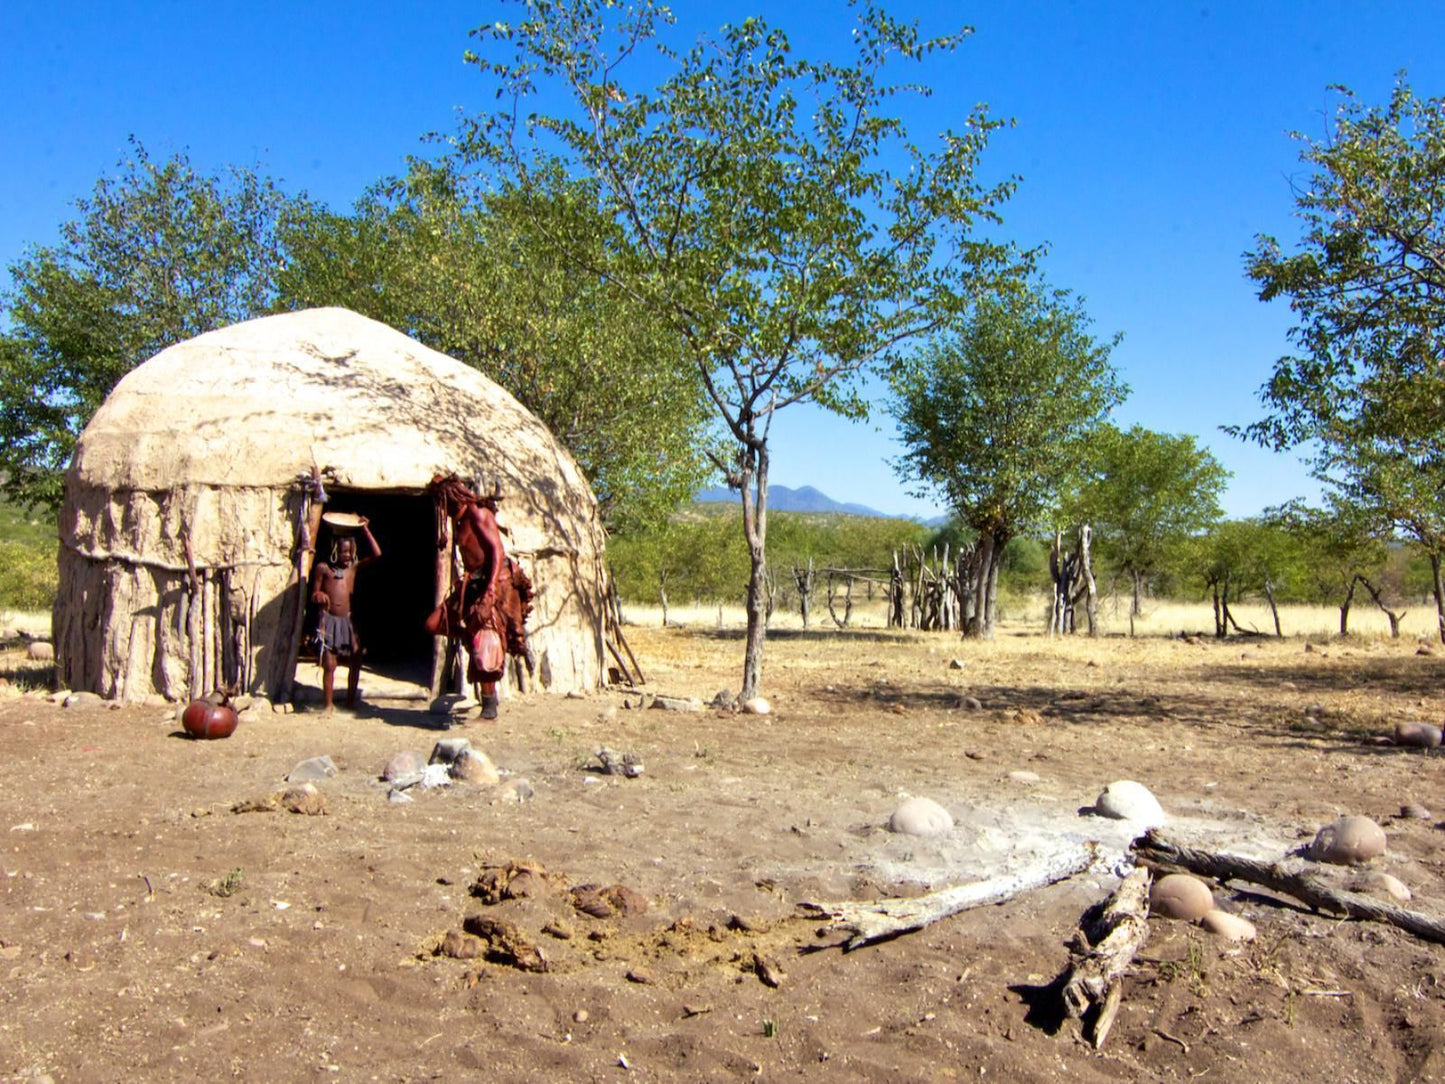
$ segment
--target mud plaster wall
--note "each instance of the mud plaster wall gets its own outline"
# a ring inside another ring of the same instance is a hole
[[[164,491],[109,491],[72,480],[60,522],[59,587],[53,618],[57,674],[64,686],[128,701],[155,694],[178,701],[235,680],[252,695],[268,695],[289,667],[289,637],[300,598],[293,552],[299,493],[274,488],[194,486]],[[536,686],[554,692],[596,689],[602,682],[603,573],[600,554],[544,547],[513,550],[537,589],[528,635],[537,659]],[[519,521],[513,536],[532,543],[547,534],[538,525]],[[200,585],[199,594],[192,592],[186,553],[187,536]],[[234,643],[236,664],[227,666],[227,644]]]

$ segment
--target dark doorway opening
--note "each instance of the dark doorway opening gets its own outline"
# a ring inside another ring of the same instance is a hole
[[[326,510],[366,515],[382,553],[381,559],[358,571],[353,606],[353,623],[365,651],[364,672],[395,682],[419,686],[429,692],[433,661],[433,640],[422,624],[435,605],[437,551],[434,503],[430,495],[334,488]],[[315,664],[317,656],[309,634],[317,627],[318,615],[315,603],[309,604],[299,662]],[[316,561],[329,561],[338,534],[324,523],[317,537]],[[297,673],[307,686],[320,681],[314,671]],[[358,554],[365,557],[367,546],[358,534]],[[368,692],[366,678],[362,678],[363,696]],[[338,690],[344,681],[338,676]]]

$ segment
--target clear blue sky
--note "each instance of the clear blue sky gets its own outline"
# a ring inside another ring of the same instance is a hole
[[[930,61],[921,73],[936,96],[906,105],[915,138],[928,138],[981,101],[1018,124],[995,135],[984,163],[991,175],[1021,174],[1019,193],[1004,209],[1007,235],[1024,245],[1051,244],[1045,268],[1052,282],[1085,296],[1099,336],[1125,333],[1114,360],[1133,392],[1117,421],[1197,435],[1233,473],[1225,510],[1237,516],[1316,490],[1296,460],[1250,448],[1219,433],[1218,426],[1257,417],[1257,390],[1286,344],[1288,309],[1258,303],[1241,269],[1256,232],[1296,237],[1290,182],[1302,176],[1290,129],[1322,135],[1333,103],[1328,84],[1347,83],[1367,102],[1383,102],[1401,68],[1420,95],[1445,95],[1445,11],[1438,2],[1150,3],[895,3],[890,8],[937,34],[970,22],[977,32],[957,53]],[[462,62],[469,27],[514,14],[496,2],[104,2],[4,0],[0,15],[6,62],[0,66],[0,263],[8,267],[30,243],[51,243],[73,200],[115,167],[132,132],[158,157],[183,149],[206,171],[231,163],[254,165],[340,210],[370,182],[401,170],[407,154],[427,153],[421,134],[451,128],[457,110],[484,110],[492,102],[484,80]],[[858,426],[806,408],[781,414],[773,435],[773,481],[892,511],[933,515],[936,504],[910,498],[885,461],[898,453],[886,417]],[[785,29],[801,51],[842,42],[852,21],[842,0],[676,3],[689,37],[754,12]]]

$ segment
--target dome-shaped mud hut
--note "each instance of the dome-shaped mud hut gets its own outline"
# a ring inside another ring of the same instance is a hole
[[[67,687],[131,701],[155,693],[177,700],[229,685],[281,701],[315,670],[307,667],[309,612],[307,581],[315,552],[324,560],[331,545],[324,509],[368,516],[384,557],[358,573],[356,623],[367,653],[363,688],[370,693],[399,684],[413,696],[433,695],[455,680],[444,668],[445,641],[426,634],[422,623],[457,576],[446,520],[425,488],[436,473],[452,473],[500,495],[499,519],[509,553],[521,563],[537,589],[529,630],[539,687],[560,692],[598,687],[603,675],[605,592],[603,540],[595,499],[577,464],[537,418],[485,376],[379,323],[342,309],[318,309],[253,320],[202,335],[163,351],[122,378],[80,437],[66,481],[54,626],[58,677]],[[529,680],[513,668],[512,683]]]

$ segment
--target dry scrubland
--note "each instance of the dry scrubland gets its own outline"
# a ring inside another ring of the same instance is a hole
[[[1215,886],[1216,901],[1258,925],[1258,941],[1231,946],[1187,925],[1155,919],[1105,1050],[1096,1053],[1059,1020],[1054,979],[1079,915],[1111,887],[1108,875],[1093,873],[845,955],[798,903],[908,895],[1027,864],[1042,848],[1106,831],[1080,812],[1111,779],[1136,778],[1154,789],[1178,827],[1220,847],[1278,856],[1342,813],[1369,814],[1385,826],[1390,852],[1375,863],[1412,887],[1420,910],[1445,914],[1445,865],[1436,821],[1395,818],[1405,801],[1445,812],[1441,756],[1378,744],[1396,720],[1445,716],[1445,655],[1370,636],[1324,642],[1330,612],[1318,611],[1311,651],[1304,640],[1040,637],[1036,609],[1011,618],[993,643],[878,629],[777,629],[766,649],[771,716],[635,710],[636,694],[512,698],[495,726],[472,721],[459,731],[536,792],[520,804],[487,787],[455,787],[392,805],[375,776],[396,751],[428,750],[441,733],[412,704],[369,704],[354,715],[258,713],[225,742],[193,743],[158,708],[60,707],[37,695],[0,697],[0,757],[9,769],[0,797],[0,1079],[677,1080],[1362,1081],[1445,1079],[1445,967],[1441,949],[1388,926],[1338,921],[1237,883]],[[628,628],[655,692],[707,697],[738,682],[742,634],[712,608],[683,615],[689,629]],[[299,759],[329,753],[341,771],[323,784],[325,816],[231,812],[235,804],[272,794]],[[882,827],[904,795],[930,796],[954,813],[960,828],[941,841],[894,836]],[[569,887],[625,884],[647,908],[600,918],[577,911]],[[518,862],[533,865],[529,893],[489,904],[469,890]],[[468,958],[435,953],[468,916],[510,924],[509,943],[453,936]],[[604,744],[643,760],[639,779],[600,774],[595,751]],[[0,655],[0,674],[21,685],[45,678],[13,641]],[[1198,608],[1154,620],[1199,631],[1209,614]]]
[[[1145,637],[1170,637],[1183,631],[1213,636],[1213,615],[1209,602],[1147,601],[1135,623],[1136,636]],[[1339,609],[1325,606],[1281,605],[1279,614],[1284,637],[1330,638],[1338,635]],[[670,606],[668,610],[668,625],[697,629],[732,630],[746,628],[746,615],[741,605]],[[1000,603],[1002,633],[1026,635],[1046,629],[1049,603],[1044,596],[1029,598],[1007,597]],[[1389,621],[1376,607],[1357,604],[1350,613],[1350,635],[1359,639],[1389,638]],[[1408,607],[1401,625],[1401,638],[1431,638],[1436,627],[1433,600],[1424,600]],[[1244,603],[1230,606],[1241,628],[1274,637],[1273,618],[1266,604]],[[1106,597],[1098,609],[1102,635],[1128,635],[1128,600]],[[849,626],[861,629],[885,627],[886,611],[879,601],[856,602]],[[642,627],[660,627],[663,611],[656,605],[623,604],[624,620]],[[803,624],[796,608],[775,610],[769,628],[801,630]],[[816,631],[836,628],[822,597],[816,597],[811,611],[810,626]],[[840,617],[843,613],[841,598],[834,604]]]

